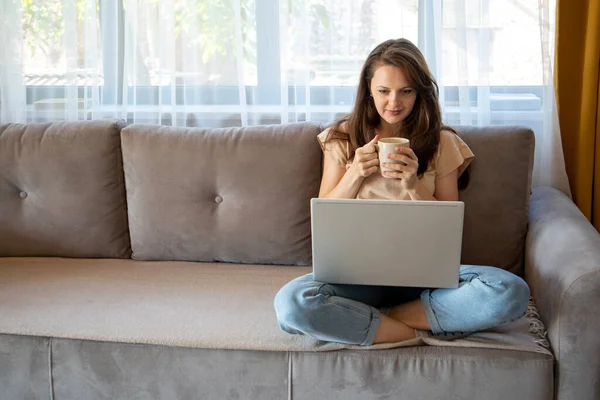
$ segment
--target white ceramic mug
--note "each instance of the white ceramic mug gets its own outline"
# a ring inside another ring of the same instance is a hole
[[[398,152],[394,149],[399,146],[406,147],[410,147],[410,143],[409,139],[397,137],[388,137],[386,138],[379,139],[378,143],[375,144],[379,157],[380,164],[380,168],[381,172],[388,171],[392,172],[397,171],[393,169],[387,168],[381,166],[383,162],[392,163],[401,163],[399,162],[388,158],[388,154],[396,153]],[[384,177],[389,178],[394,178],[389,176],[383,175]]]

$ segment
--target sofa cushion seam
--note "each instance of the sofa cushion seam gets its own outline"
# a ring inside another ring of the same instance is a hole
[[[50,400],[54,400],[54,392],[53,371],[53,354],[52,350],[53,342],[52,337],[48,337],[48,369]]]

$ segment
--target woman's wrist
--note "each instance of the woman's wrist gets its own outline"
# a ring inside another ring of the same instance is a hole
[[[324,197],[333,198],[355,198],[362,183],[364,178],[360,173],[358,169],[351,165],[346,171],[342,178],[336,187]]]
[[[361,173],[357,164],[356,163],[352,163],[348,169],[344,177],[348,176],[350,184],[351,183],[360,185],[363,181],[365,178]]]

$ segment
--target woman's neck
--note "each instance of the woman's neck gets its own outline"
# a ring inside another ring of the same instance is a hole
[[[390,137],[397,136],[396,131],[396,127],[382,120],[380,124],[375,130],[376,134],[378,134],[380,138]]]

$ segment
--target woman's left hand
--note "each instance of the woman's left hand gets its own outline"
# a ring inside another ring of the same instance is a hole
[[[400,179],[401,186],[406,190],[413,190],[417,184],[418,158],[411,148],[407,147],[399,146],[395,149],[397,153],[390,153],[388,157],[391,160],[382,164],[383,167],[389,168],[395,170],[390,172],[383,172],[384,176]]]

